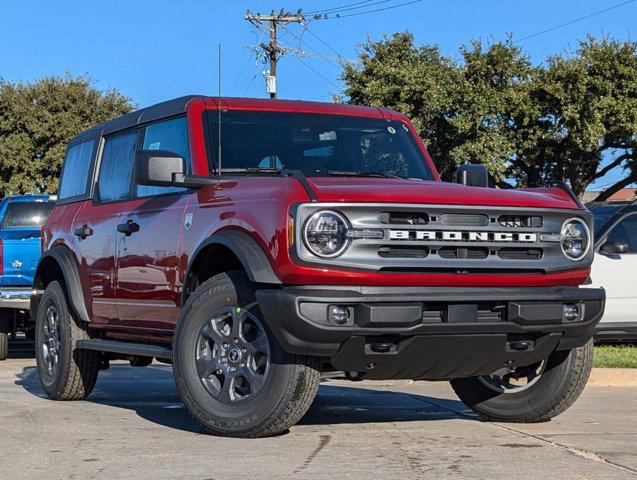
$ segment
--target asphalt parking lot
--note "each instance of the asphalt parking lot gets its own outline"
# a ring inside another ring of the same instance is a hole
[[[317,400],[306,417],[288,433],[275,438],[255,440],[218,438],[204,434],[184,410],[175,388],[170,367],[162,364],[138,370],[121,363],[102,373],[90,402],[55,402],[44,399],[28,344],[21,347],[11,359],[0,363],[0,479],[36,478],[59,479],[149,479],[168,478],[191,479],[283,478],[503,478],[590,479],[635,478],[637,474],[637,387],[588,387],[574,407],[553,421],[537,425],[497,424],[479,421],[457,400],[447,383],[413,382],[349,382],[332,378],[323,382]]]

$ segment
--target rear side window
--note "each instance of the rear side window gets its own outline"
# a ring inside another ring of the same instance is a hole
[[[137,131],[131,131],[107,137],[105,141],[100,166],[98,180],[98,188],[99,198],[101,202],[121,200],[127,198],[130,190],[133,162],[136,147],[137,137]]]
[[[64,199],[84,195],[87,189],[90,174],[90,170],[94,141],[90,140],[73,146],[68,149],[63,169],[59,191],[59,198]]]
[[[183,117],[148,125],[144,131],[144,139],[142,148],[145,150],[163,150],[175,153],[183,157],[186,161],[188,174],[190,171],[190,154],[186,118]],[[187,189],[179,187],[163,187],[157,186],[137,185],[137,196],[142,197],[187,191]]]
[[[1,223],[1,228],[39,228],[43,226],[51,211],[55,202],[10,202],[7,207]]]

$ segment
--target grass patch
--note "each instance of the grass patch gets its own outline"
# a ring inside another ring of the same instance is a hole
[[[594,367],[601,368],[637,368],[637,346],[631,345],[603,345],[594,347]]]

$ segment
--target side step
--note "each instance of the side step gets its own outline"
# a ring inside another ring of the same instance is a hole
[[[172,360],[172,350],[171,348],[152,345],[95,339],[77,340],[76,347],[80,349],[93,350],[129,355],[133,355],[158,358],[168,360]]]

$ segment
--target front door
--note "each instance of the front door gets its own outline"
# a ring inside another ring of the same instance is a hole
[[[181,235],[187,203],[191,196],[190,191],[182,188],[134,185],[132,196],[118,220],[119,228],[117,263],[117,309],[121,325],[141,331],[172,332],[178,319],[180,294],[179,281],[179,260]],[[151,123],[142,130],[143,139],[142,148],[146,150],[167,150],[183,156],[189,166],[189,153],[186,117]]]

